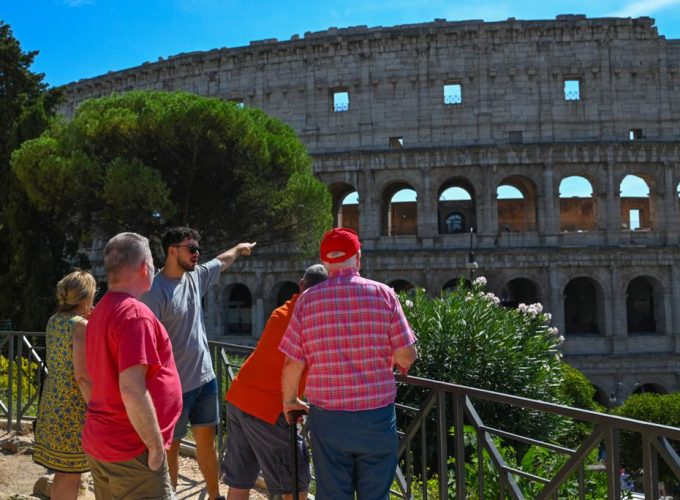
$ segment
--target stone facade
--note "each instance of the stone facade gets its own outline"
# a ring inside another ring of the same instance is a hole
[[[135,89],[184,90],[235,101],[264,110],[294,127],[313,157],[315,172],[333,194],[336,223],[358,227],[364,247],[363,275],[401,287],[421,286],[435,295],[458,278],[467,277],[470,246],[490,287],[507,305],[540,300],[565,336],[564,355],[597,385],[603,403],[622,400],[635,390],[676,391],[680,389],[680,209],[680,40],[667,40],[658,34],[652,19],[588,18],[570,15],[549,21],[453,22],[446,21],[393,27],[330,29],[285,41],[263,40],[244,47],[180,55],[68,85],[62,113],[69,117],[82,100]],[[208,329],[214,337],[244,333],[240,340],[257,338],[270,311],[293,290],[305,264],[262,253],[235,266],[210,293],[206,304]],[[560,196],[563,179],[576,176],[590,184],[593,193],[577,198]],[[622,195],[622,182],[629,174],[643,180],[650,195]],[[498,186],[511,186],[522,194],[516,200],[497,199]],[[441,199],[448,187],[465,190],[470,199]],[[392,200],[393,195],[404,188],[417,192],[417,201]],[[358,205],[342,204],[349,193],[358,193]]]

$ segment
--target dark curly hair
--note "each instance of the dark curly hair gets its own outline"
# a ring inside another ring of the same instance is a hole
[[[167,256],[169,247],[180,243],[186,239],[193,239],[200,242],[200,234],[195,230],[188,227],[175,227],[167,230],[162,237],[161,243],[165,253]]]

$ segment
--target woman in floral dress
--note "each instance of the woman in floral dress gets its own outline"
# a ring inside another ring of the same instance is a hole
[[[41,396],[36,424],[34,462],[56,471],[50,497],[58,499],[77,499],[80,482],[80,473],[90,470],[81,445],[81,434],[87,402],[90,395],[90,384],[86,374],[85,351],[85,330],[96,290],[96,282],[90,273],[83,271],[74,271],[63,278],[57,285],[58,310],[48,321],[46,328],[46,362],[48,373]]]

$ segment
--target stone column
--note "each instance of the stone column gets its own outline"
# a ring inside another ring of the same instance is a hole
[[[550,302],[547,308],[552,314],[552,321],[562,334],[565,334],[564,301],[562,290],[566,283],[562,282],[560,270],[553,264],[550,265],[549,272],[549,298]]]
[[[678,198],[677,193],[677,188],[674,184],[674,180],[673,175],[674,171],[672,162],[664,162],[663,170],[664,172],[664,180],[666,187],[663,205],[659,205],[660,211],[664,213],[663,226],[659,226],[659,231],[663,231],[666,235],[665,240],[667,245],[677,245],[679,241],[678,227],[680,219]]]
[[[253,306],[251,314],[252,320],[252,327],[251,336],[255,338],[259,338],[264,328],[265,323],[264,318],[264,299],[259,295],[253,302]]]
[[[554,176],[553,165],[551,162],[544,165],[543,176],[543,189],[544,193],[542,207],[543,216],[540,219],[540,231],[544,236],[546,245],[556,245],[558,236],[560,232],[559,211],[559,193],[554,186]]]
[[[617,265],[613,263],[610,269],[610,281],[609,294],[611,298],[611,327],[609,336],[611,340],[611,354],[625,353],[627,350],[626,342],[628,334],[627,327],[626,289],[623,286],[621,275]]]
[[[678,262],[677,260],[670,266],[671,288],[669,300],[670,300],[670,308],[672,311],[672,315],[670,319],[669,330],[666,335],[672,335],[673,338],[674,352],[680,353],[680,270],[678,270]]]
[[[380,210],[381,201],[380,195],[375,188],[375,176],[373,170],[364,171],[359,175],[357,180],[360,197],[360,212],[359,231],[362,242],[366,249],[371,249],[375,247],[376,240],[380,238],[381,231]]]
[[[608,245],[619,245],[621,231],[620,204],[620,196],[619,187],[615,185],[614,178],[614,164],[612,159],[608,159],[606,166],[606,183],[606,207],[604,207],[606,216],[606,241]]]
[[[433,240],[437,234],[437,200],[433,199],[431,180],[431,170],[429,166],[424,166],[420,168],[422,181],[420,191],[417,195],[417,234],[421,239],[423,248],[432,248],[434,242]]]

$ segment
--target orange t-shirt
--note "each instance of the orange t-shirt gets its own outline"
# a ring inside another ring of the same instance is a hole
[[[267,323],[255,350],[247,359],[233,381],[226,395],[226,400],[243,411],[269,423],[274,424],[282,412],[281,373],[286,356],[277,349],[286,330],[299,294],[295,294],[291,299],[273,312]],[[299,397],[304,393],[307,371],[306,367],[300,381],[298,391]]]

